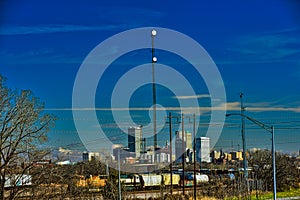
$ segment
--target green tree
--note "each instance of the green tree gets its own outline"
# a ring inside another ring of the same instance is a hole
[[[13,199],[18,193],[17,188],[11,177],[17,174],[19,176],[27,173],[31,166],[31,159],[39,158],[41,155],[39,149],[40,144],[46,141],[46,134],[54,125],[55,117],[49,114],[44,114],[44,104],[37,98],[33,94],[30,90],[11,90],[6,86],[5,79],[0,75],[0,138],[1,139],[0,146],[1,153],[0,158],[0,199],[5,199],[5,182],[11,181],[10,185],[13,187],[8,198]]]

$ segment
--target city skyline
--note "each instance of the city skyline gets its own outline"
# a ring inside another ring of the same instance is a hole
[[[0,74],[7,78],[7,85],[13,89],[29,89],[44,102],[46,112],[55,114],[58,118],[55,128],[49,132],[47,145],[57,148],[85,149],[75,127],[72,111],[77,109],[85,111],[92,108],[72,108],[72,94],[76,76],[86,56],[99,44],[109,38],[124,31],[144,27],[163,27],[183,33],[202,45],[216,64],[222,78],[226,92],[226,104],[228,113],[240,111],[239,93],[243,91],[246,114],[267,124],[275,126],[276,150],[286,152],[298,152],[300,141],[300,59],[300,27],[299,2],[293,0],[283,1],[248,1],[242,3],[238,1],[213,3],[193,1],[189,3],[153,2],[144,2],[134,1],[125,3],[121,1],[101,2],[96,1],[72,3],[64,0],[58,4],[48,1],[41,3],[32,0],[25,2],[12,1],[1,2],[0,41]],[[117,107],[111,108],[111,99],[114,87],[126,72],[130,72],[136,66],[151,62],[151,49],[142,49],[127,53],[114,61],[98,85],[95,98],[95,107],[100,125],[107,134],[110,141],[116,144],[126,144],[128,139],[126,131],[130,126],[142,125],[147,126],[151,120],[152,92],[150,84],[141,85],[132,95],[127,106],[123,107],[124,98],[117,99]],[[194,100],[199,104],[201,114],[195,118],[198,125],[197,136],[205,136],[210,122],[211,110],[224,110],[226,105],[212,108],[212,101],[219,101],[212,98],[204,80],[191,69],[191,64],[179,56],[159,49],[155,53],[158,59],[156,70],[162,64],[167,65],[180,72],[190,83],[195,91],[195,95],[187,94],[184,83],[166,73],[156,74],[170,81],[170,84],[178,89],[179,94],[175,94],[171,89],[157,84],[158,116],[158,127],[161,131],[158,137],[158,142],[161,147],[169,137],[168,125],[165,119],[170,111],[175,116],[181,116],[179,101],[183,101],[188,104]],[[214,148],[219,149],[241,148],[241,120],[239,116],[226,119],[221,136]],[[246,120],[246,135],[247,149],[256,148],[271,148],[270,134]],[[143,133],[148,141],[153,141],[151,129],[144,129]],[[173,141],[175,141],[175,131],[181,130],[181,124],[173,122]],[[121,124],[116,125],[112,114],[114,109],[120,117]],[[88,126],[85,130],[87,135],[98,131],[95,126]],[[97,139],[89,141],[91,145],[107,140],[102,136]],[[152,76],[146,72],[136,79],[146,79]],[[187,120],[185,130],[193,132],[192,126]],[[193,109],[185,111],[185,115],[193,115]],[[88,116],[79,120],[83,123],[90,120]],[[118,52],[117,48],[111,48],[107,53]],[[131,114],[132,121],[126,115],[127,111]],[[150,32],[148,37],[151,44]],[[130,85],[125,82],[124,87]]]

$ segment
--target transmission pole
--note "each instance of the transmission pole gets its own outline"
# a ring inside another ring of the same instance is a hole
[[[244,173],[244,177],[247,189],[247,196],[249,195],[250,189],[248,179],[248,172],[246,152],[246,146],[245,129],[245,120],[244,116],[245,108],[243,101],[243,93],[240,93],[241,109],[241,114],[240,112],[242,123],[242,130],[241,128],[242,135],[243,151],[243,163]]]
[[[184,115],[182,112],[182,120],[181,118],[182,126],[182,160],[183,174],[182,172],[183,180],[183,186],[182,190],[183,192],[183,196],[185,193],[185,148],[184,141],[185,143],[184,134]]]
[[[120,147],[118,150],[118,186],[119,200],[122,200],[122,196],[121,185],[121,178],[120,163]]]
[[[169,146],[170,150],[169,148],[170,152],[169,151],[170,155],[170,185],[171,183],[170,188],[170,192],[172,196],[173,190],[173,178],[172,173],[173,169],[172,162],[172,115],[170,111],[169,113],[169,130],[170,136],[169,134],[170,140],[170,144]]]
[[[156,92],[155,75],[155,66],[154,66],[157,61],[157,57],[156,59],[154,52],[155,54],[154,47],[154,37],[155,37],[157,33],[156,30],[152,30],[151,32],[152,44],[152,85],[153,103],[153,117],[154,123],[153,127],[154,143],[154,163],[156,163],[157,159],[156,148],[157,150],[157,139],[156,122]]]
[[[244,114],[245,108],[243,102],[243,93],[240,93],[241,109],[241,119],[242,127],[241,131],[242,135],[243,154],[243,160],[244,176],[244,177],[246,181],[248,177],[247,164],[246,151],[246,147],[245,130],[245,123]]]
[[[196,117],[194,112],[193,117],[193,144],[194,142],[193,149],[193,159],[194,175],[194,181],[193,179],[194,185],[194,200],[196,200],[196,189],[197,185],[196,178],[196,130],[195,126],[196,122]]]

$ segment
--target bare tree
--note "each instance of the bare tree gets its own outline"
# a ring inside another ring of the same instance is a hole
[[[277,188],[278,191],[283,191],[293,187],[298,187],[299,180],[299,176],[297,171],[297,167],[295,164],[295,159],[285,154],[276,151],[276,166]],[[256,174],[257,172],[257,178],[263,181],[265,185],[266,189],[271,190],[273,189],[273,184],[272,167],[271,160],[272,162],[271,152],[267,150],[257,150],[259,151],[252,152],[249,161],[249,166],[257,166]]]
[[[30,163],[29,159],[36,158],[39,147],[41,143],[46,141],[46,134],[54,124],[55,118],[51,115],[44,113],[44,106],[38,98],[34,97],[32,92],[29,90],[14,91],[8,88],[5,83],[5,79],[0,75],[0,137],[1,140],[0,145],[0,199],[5,199],[5,183],[10,182],[10,186],[14,186],[16,185],[11,178],[14,175],[18,175],[19,177],[23,174],[28,173],[28,169],[30,168]],[[18,194],[15,187],[10,194],[10,199],[13,199],[14,196]]]

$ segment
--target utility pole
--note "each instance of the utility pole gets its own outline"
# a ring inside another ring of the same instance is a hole
[[[169,115],[167,118],[169,118],[168,122],[166,123],[169,123],[170,139],[170,155],[172,158],[172,119],[175,118],[177,119],[177,123],[180,123],[179,120],[181,117],[182,129],[182,135],[181,133],[182,141],[181,139],[182,145],[181,143],[182,153],[181,157],[182,161],[182,176],[183,178],[182,185],[183,183],[182,188],[183,194],[185,194],[185,184],[184,180],[185,176],[185,164],[186,152],[185,135],[184,127],[185,127],[184,123],[184,119],[186,119],[186,118],[190,120],[193,118],[193,125],[194,145],[193,149],[194,157],[194,182],[196,182],[196,145],[195,147],[196,141],[196,127],[195,122],[196,124],[196,117],[194,113],[193,117],[191,116],[185,116],[183,113],[179,116],[172,116],[170,112]],[[170,172],[171,174],[172,172],[172,159],[171,157]],[[171,176],[171,194],[172,192],[172,174]],[[195,190],[195,195],[196,193],[196,188]],[[195,186],[197,185],[195,184],[194,184]]]
[[[272,158],[273,174],[273,199],[276,200],[277,193],[276,184],[277,184],[276,181],[276,160],[275,162],[276,157],[274,156],[276,156],[275,145],[275,133],[274,126],[271,126],[271,131],[268,132],[271,132],[272,136]]]
[[[276,170],[275,151],[276,153],[275,146],[275,139],[274,137],[275,133],[274,126],[270,126],[263,123],[255,119],[243,114],[239,113],[240,114],[234,113],[232,114],[226,114],[226,117],[228,117],[232,115],[239,115],[253,122],[254,123],[267,131],[272,134],[272,156],[273,174],[273,199],[276,200],[276,196],[277,192],[276,191]],[[248,190],[249,192],[249,188],[248,186]]]
[[[171,168],[173,168],[172,163],[172,115],[170,111],[169,114],[169,128],[170,136],[169,134],[170,138],[170,148],[169,146],[170,150],[170,182],[171,186],[170,187],[170,192],[172,196],[173,188],[173,178],[172,173],[173,169]]]
[[[245,107],[243,103],[243,94],[241,91],[240,95],[241,109],[240,113],[241,117],[242,128],[241,130],[242,136],[243,152],[243,161],[244,175],[244,179],[246,184],[247,190],[247,197],[249,194],[250,190],[248,180],[248,176],[247,163],[246,150],[246,146],[245,129],[245,119],[244,117]]]
[[[185,195],[185,148],[184,141],[185,143],[184,136],[184,115],[182,112],[181,122],[182,120],[182,160],[183,174],[182,172],[183,180],[183,185],[182,192],[183,190],[183,195]]]
[[[172,174],[173,168],[172,151],[173,151],[172,148],[172,119],[176,119],[177,120],[176,123],[180,123],[179,120],[182,117],[180,116],[172,116],[171,112],[169,112],[169,116],[167,117],[168,119],[167,123],[169,123],[169,129],[170,145],[170,176],[171,180],[170,180],[171,185],[170,189],[171,195],[173,191],[173,177],[172,179],[173,175]]]
[[[121,174],[120,169],[120,147],[118,150],[118,188],[119,196],[119,200],[122,200],[121,187],[121,177],[120,172]]]
[[[244,176],[244,177],[247,182],[248,177],[247,164],[246,151],[246,147],[245,130],[245,123],[244,114],[245,108],[243,102],[243,93],[240,93],[241,109],[241,119],[242,127],[241,131],[242,135],[243,154],[243,160]]]
[[[156,92],[155,75],[155,66],[154,66],[157,61],[157,57],[156,59],[154,52],[155,54],[154,47],[154,38],[156,35],[157,34],[156,30],[152,30],[151,32],[152,44],[152,85],[153,103],[153,117],[154,123],[153,127],[154,141],[154,163],[158,162],[157,161],[157,155],[156,153],[157,145],[156,120]]]
[[[196,200],[197,196],[196,198],[196,190],[197,186],[196,183],[197,185],[196,178],[196,130],[195,125],[196,117],[194,112],[193,117],[193,144],[194,142],[193,149],[193,160],[194,164],[193,162],[194,172],[194,181],[193,179],[194,183],[194,200]]]

